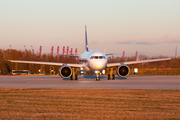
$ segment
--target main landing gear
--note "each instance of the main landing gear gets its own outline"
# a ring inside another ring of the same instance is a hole
[[[77,74],[78,70],[78,68],[72,68],[72,74],[70,78],[70,80],[74,80],[72,79],[78,80]]]
[[[115,80],[115,74],[113,74],[113,67],[109,68],[106,69],[110,72],[109,73],[107,77],[108,80],[113,79],[111,80]]]

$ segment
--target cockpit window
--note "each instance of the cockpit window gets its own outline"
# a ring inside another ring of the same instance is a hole
[[[105,56],[91,56],[90,60],[91,59],[105,59]]]
[[[93,57],[92,55],[90,59],[94,59],[94,55]]]
[[[103,56],[99,56],[99,59],[103,59],[104,57]]]
[[[94,56],[95,59],[98,59],[98,56]]]

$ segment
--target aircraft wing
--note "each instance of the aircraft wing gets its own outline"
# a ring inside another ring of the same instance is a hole
[[[123,64],[127,65],[132,64],[144,63],[151,62],[162,61],[167,60],[171,60],[171,58],[163,58],[161,59],[157,59],[145,60],[135,61],[131,61],[116,63],[107,63],[107,67],[109,67],[118,66]]]
[[[71,67],[78,67],[78,68],[83,66],[83,64],[78,64],[64,63],[52,62],[48,62],[34,61],[28,61],[14,60],[8,60],[6,61],[17,63],[22,63],[35,64],[47,65],[51,65],[60,66],[67,65]]]

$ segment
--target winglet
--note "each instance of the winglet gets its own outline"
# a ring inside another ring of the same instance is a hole
[[[88,51],[90,50],[88,50],[88,46],[87,35],[87,29],[85,24],[85,43],[86,41],[85,50]]]

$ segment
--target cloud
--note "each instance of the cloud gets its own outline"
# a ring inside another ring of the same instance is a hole
[[[150,38],[136,39],[132,40],[128,39],[123,39],[119,41],[114,42],[117,44],[137,44],[150,45],[154,44],[169,43],[180,43],[180,37],[169,38],[168,36],[165,36],[159,39]]]
[[[100,41],[102,40],[91,40],[90,39],[89,44],[102,44],[100,43],[107,44],[111,44],[113,42],[109,40]]]

